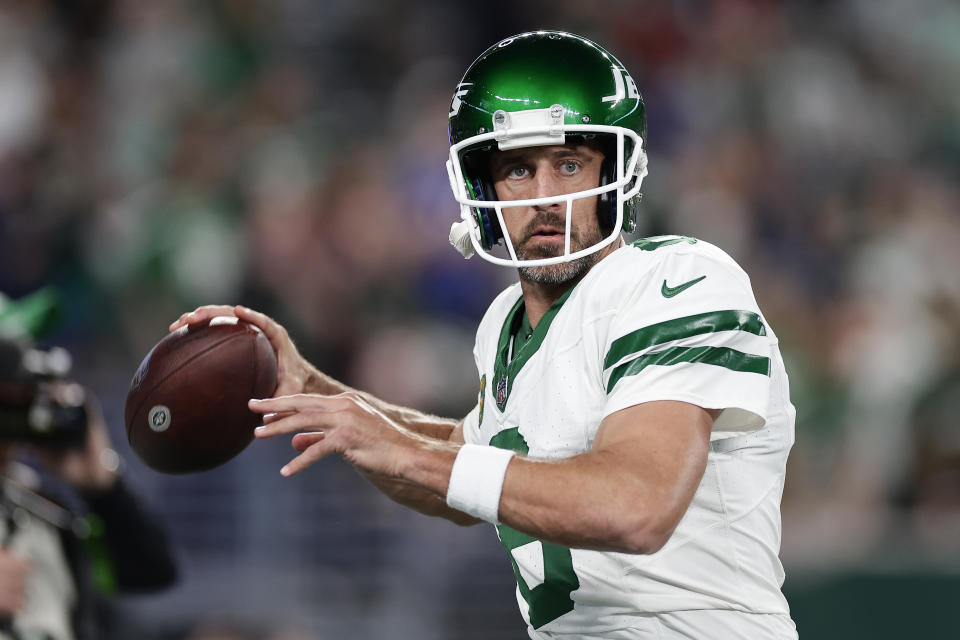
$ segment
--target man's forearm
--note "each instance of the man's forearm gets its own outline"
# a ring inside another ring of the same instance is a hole
[[[359,391],[314,369],[304,385],[304,392],[331,395],[347,393],[356,394],[396,423],[423,437],[443,442],[456,441],[454,434],[459,421],[453,419],[437,417],[417,410],[388,403],[368,393]],[[361,474],[383,493],[396,502],[426,515],[444,518],[460,525],[470,525],[480,523],[477,519],[449,507],[443,495],[403,479],[372,473],[357,467]]]
[[[448,506],[444,497],[421,486],[403,480],[370,473],[358,468],[361,474],[383,493],[396,502],[429,516],[441,517],[461,526],[476,525],[482,521]]]

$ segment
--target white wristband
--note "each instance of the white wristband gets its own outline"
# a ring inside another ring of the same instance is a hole
[[[473,444],[465,444],[460,449],[454,462],[450,477],[446,500],[450,507],[491,523],[498,524],[499,503],[507,467],[514,454],[511,450]]]

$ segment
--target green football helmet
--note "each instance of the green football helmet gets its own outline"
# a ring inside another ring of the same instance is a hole
[[[622,230],[633,231],[642,178],[647,174],[645,113],[643,101],[631,76],[619,61],[597,44],[582,37],[558,31],[534,31],[510,37],[492,46],[470,65],[453,95],[449,116],[450,157],[447,166],[452,190],[461,210],[461,220],[452,225],[449,241],[467,258],[475,252],[497,265],[534,266],[566,262],[591,254],[614,242]],[[587,141],[600,146],[604,153],[601,184],[592,189],[550,197],[505,201],[497,200],[489,170],[489,152],[539,145],[560,145]],[[531,206],[566,202],[566,230],[563,256],[527,260],[519,259],[506,231],[502,212],[505,207]],[[608,234],[594,245],[573,252],[570,245],[572,201],[596,196],[600,227]],[[510,258],[497,257],[489,251],[503,240]]]

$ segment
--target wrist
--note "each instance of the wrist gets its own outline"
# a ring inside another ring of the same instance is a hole
[[[303,373],[301,377],[302,383],[301,393],[315,393],[323,395],[332,395],[338,392],[334,390],[336,386],[333,379],[320,371],[305,361],[304,364]]]
[[[499,524],[499,506],[507,468],[514,455],[514,451],[488,446],[465,444],[458,450],[450,475],[446,498],[448,506],[490,523]]]

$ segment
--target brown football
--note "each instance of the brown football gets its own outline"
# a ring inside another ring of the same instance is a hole
[[[216,317],[207,324],[182,327],[161,339],[144,358],[132,380],[125,406],[126,431],[131,448],[148,467],[164,473],[181,474],[205,471],[223,464],[243,451],[253,439],[255,427],[262,423],[262,418],[247,408],[249,398],[265,398],[273,395],[277,381],[277,358],[266,336],[257,327],[233,317]]]

